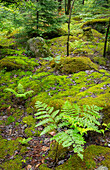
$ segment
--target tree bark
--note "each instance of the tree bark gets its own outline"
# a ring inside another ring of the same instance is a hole
[[[39,20],[39,12],[37,10],[37,32],[38,34],[38,30],[39,26],[38,28]],[[38,3],[38,0],[37,1]]]
[[[110,24],[110,19],[109,17],[109,22],[106,33],[105,39],[104,48],[103,57],[106,57],[106,52],[107,40],[109,32]]]
[[[68,0],[67,8],[66,13],[68,16],[71,6],[71,0]]]
[[[84,4],[84,0],[82,2],[83,6]]]
[[[70,32],[70,28],[71,16],[72,10],[75,0],[73,0],[72,3],[70,10],[69,18],[68,25],[68,31],[67,44],[67,56],[69,56],[69,40]]]

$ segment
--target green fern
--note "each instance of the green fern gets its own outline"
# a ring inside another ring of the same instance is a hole
[[[98,129],[98,125],[100,125],[99,121],[98,120],[100,117],[98,111],[102,109],[101,107],[84,105],[83,106],[82,108],[80,107],[76,104],[71,105],[67,100],[63,106],[61,111],[59,110],[54,111],[54,108],[52,107],[48,107],[47,104],[37,101],[35,105],[36,109],[37,107],[37,112],[35,115],[37,120],[38,119],[41,121],[35,126],[37,127],[42,125],[46,125],[40,135],[43,135],[51,131],[56,130],[56,135],[51,138],[50,140],[55,140],[64,147],[68,147],[72,145],[73,147],[74,152],[77,153],[80,158],[83,159],[84,143],[85,143],[83,135],[89,131],[95,131],[100,133],[103,131]]]
[[[12,93],[18,98],[26,98],[27,94],[29,95],[35,91],[31,90],[26,92],[24,92],[24,88],[23,88],[22,84],[19,83],[17,87],[18,91],[18,93],[14,90],[10,88],[5,88],[4,91],[7,92],[8,92],[8,91]]]

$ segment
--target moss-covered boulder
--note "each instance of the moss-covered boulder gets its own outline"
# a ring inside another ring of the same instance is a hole
[[[97,65],[92,62],[89,58],[85,57],[64,57],[66,58],[61,58],[60,63],[51,62],[51,66],[54,67],[55,67],[55,69],[60,71],[61,73],[72,74],[70,73],[75,73],[81,71],[95,69],[95,71],[98,67]]]
[[[55,170],[68,170],[66,169],[71,170],[93,170],[101,165],[104,166],[106,166],[109,170],[110,168],[110,148],[100,146],[92,145],[91,145],[86,148],[84,153],[84,157],[83,161],[75,154],[70,158],[63,164],[55,168]],[[39,167],[39,169],[43,170],[42,169],[44,166],[44,170],[50,169],[48,168],[47,168],[46,164],[44,164]]]
[[[35,69],[33,68],[39,65],[37,60],[33,59],[28,59],[28,57],[22,56],[9,56],[7,57],[6,57],[0,60],[0,69],[6,68],[8,71],[20,69],[26,70],[30,70]]]
[[[102,33],[106,32],[105,31],[105,27],[107,24],[109,20],[109,18],[106,18],[102,19],[95,19],[87,21],[81,25],[81,28],[83,28],[87,26],[90,26],[95,29]]]
[[[33,56],[34,57],[38,58],[39,57],[44,57],[42,58],[52,56],[51,52],[50,51],[43,38],[39,37],[35,37],[30,39],[27,41],[27,47],[26,48],[28,56],[29,54]]]

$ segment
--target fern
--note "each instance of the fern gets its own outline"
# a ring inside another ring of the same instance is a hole
[[[98,129],[98,125],[100,125],[99,121],[97,120],[101,117],[100,116],[98,112],[103,108],[95,106],[83,105],[83,107],[80,107],[76,104],[71,105],[67,100],[63,106],[61,111],[59,110],[54,111],[54,108],[52,107],[48,107],[48,105],[39,101],[37,101],[35,105],[35,106],[37,109],[37,113],[35,114],[36,118],[37,119],[41,121],[35,126],[37,127],[42,125],[46,125],[40,135],[43,135],[51,131],[56,130],[56,135],[51,138],[50,140],[55,140],[64,147],[68,147],[72,145],[73,147],[74,152],[77,153],[80,158],[83,159],[84,143],[85,143],[83,135],[89,131],[95,131],[100,133],[103,131]]]
[[[4,91],[7,92],[8,91],[12,93],[18,98],[26,98],[27,94],[29,95],[35,91],[31,90],[24,93],[24,89],[22,85],[22,84],[19,83],[17,87],[18,91],[18,93],[14,90],[11,88],[5,88]]]

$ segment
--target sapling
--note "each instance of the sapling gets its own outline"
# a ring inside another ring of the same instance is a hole
[[[76,104],[71,105],[67,100],[62,107],[61,111],[59,110],[54,111],[54,107],[48,107],[48,105],[39,101],[38,100],[35,104],[35,105],[37,109],[37,113],[35,115],[37,120],[38,119],[41,121],[35,126],[37,127],[42,125],[46,125],[40,135],[43,135],[47,133],[52,131],[56,131],[56,133],[52,138],[51,136],[50,140],[55,140],[64,147],[74,146],[73,147],[73,149],[75,153],[77,153],[80,158],[83,159],[84,145],[86,142],[84,139],[83,135],[89,131],[95,131],[100,133],[104,131],[103,130],[99,130],[98,127],[100,124],[101,123],[97,120],[100,118],[99,110],[103,109],[101,108],[103,107],[84,105],[81,107]]]

